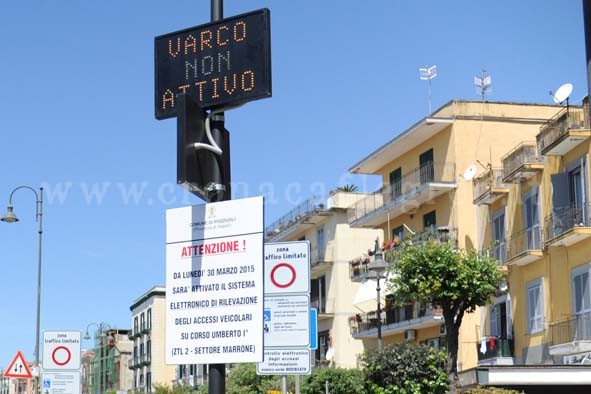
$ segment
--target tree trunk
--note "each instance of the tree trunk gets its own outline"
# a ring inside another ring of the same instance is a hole
[[[459,387],[459,380],[457,372],[457,362],[459,329],[454,322],[454,314],[448,312],[447,314],[445,310],[443,312],[445,321],[446,331],[447,359],[447,363],[446,370],[448,378],[448,392],[451,394],[456,394]]]

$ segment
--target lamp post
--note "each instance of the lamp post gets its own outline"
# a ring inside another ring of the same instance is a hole
[[[99,323],[89,323],[86,328],[86,332],[84,338],[86,340],[90,340],[91,338],[89,334],[89,327],[93,325],[96,326],[99,331],[99,337],[100,337],[98,349],[98,379],[97,394],[101,394],[101,385],[104,390],[105,385],[102,384],[102,375],[103,353],[103,341],[106,337],[107,343],[114,339],[111,335],[107,336],[104,331],[107,330],[111,330],[111,326],[106,323],[103,322]]]
[[[40,333],[40,312],[41,290],[42,249],[42,229],[43,187],[39,188],[39,193],[32,187],[23,185],[15,188],[10,195],[6,213],[0,220],[7,223],[14,223],[20,221],[13,210],[12,199],[15,192],[21,189],[28,189],[34,193],[36,200],[36,220],[38,223],[38,259],[37,282],[37,291],[36,324],[36,337],[34,350],[35,364],[38,371],[35,381],[35,392],[39,392],[38,378],[39,368],[39,355]]]
[[[382,351],[382,334],[381,330],[382,326],[381,312],[380,285],[380,279],[385,278],[384,274],[388,266],[388,265],[383,258],[383,254],[379,246],[379,239],[376,239],[375,243],[374,256],[374,261],[368,264],[368,277],[373,279],[374,277],[377,281],[377,285],[376,289],[377,293],[377,336],[378,352]]]

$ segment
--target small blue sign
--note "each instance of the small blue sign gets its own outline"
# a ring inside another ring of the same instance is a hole
[[[51,388],[51,381],[48,379],[44,380],[43,381],[43,388]]]
[[[271,320],[271,310],[269,309],[264,309],[264,322],[270,322]]]
[[[315,308],[311,308],[310,311],[310,346],[309,346],[311,350],[316,350],[318,347],[317,338],[318,340],[317,318],[317,309]]]

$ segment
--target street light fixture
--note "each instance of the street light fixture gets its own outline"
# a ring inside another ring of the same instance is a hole
[[[35,366],[39,372],[39,355],[40,333],[40,312],[41,290],[42,253],[42,233],[43,197],[43,187],[39,188],[39,194],[34,188],[24,185],[15,188],[10,195],[6,213],[0,220],[7,223],[17,223],[19,220],[13,210],[12,199],[15,192],[21,189],[28,189],[34,193],[36,200],[36,220],[38,223],[38,259],[37,282],[37,291],[36,326],[36,337],[34,350]],[[38,375],[38,371],[35,383],[35,392],[39,393]]]
[[[102,384],[102,375],[103,353],[103,342],[106,337],[107,344],[115,339],[114,338],[109,331],[113,329],[106,323],[102,322],[100,323],[89,323],[86,328],[86,332],[83,338],[86,340],[90,340],[91,338],[89,334],[89,327],[95,325],[99,331],[100,338],[98,350],[99,351],[98,358],[98,379],[97,394],[101,394],[101,385],[104,389],[105,385]],[[108,335],[105,332],[107,329]]]
[[[374,255],[374,260],[368,264],[368,278],[375,279],[377,280],[377,285],[376,289],[377,293],[377,331],[378,351],[381,352],[382,350],[382,334],[381,330],[382,326],[381,312],[380,285],[380,279],[385,278],[385,274],[388,264],[383,258],[383,254],[379,246],[379,238],[377,238],[375,242]]]

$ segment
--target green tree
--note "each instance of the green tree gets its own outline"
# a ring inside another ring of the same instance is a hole
[[[503,280],[504,274],[498,267],[498,263],[495,259],[478,254],[475,250],[461,250],[450,242],[442,243],[434,241],[430,241],[420,244],[404,243],[396,253],[392,269],[394,275],[389,285],[395,300],[400,304],[415,301],[440,307],[444,317],[446,332],[447,366],[446,370],[448,378],[449,392],[455,394],[458,388],[457,361],[459,330],[465,313],[475,311],[476,307],[487,304],[492,296]]]
[[[242,363],[231,369],[227,376],[226,387],[226,394],[258,394],[265,393],[269,390],[281,390],[281,377],[273,375],[256,375],[256,364],[252,363]],[[288,389],[293,391],[294,386],[293,375],[288,380]]]
[[[367,387],[367,393],[372,394],[412,394],[419,393],[442,394],[447,392],[447,376],[445,370],[446,354],[429,346],[419,346],[412,344],[401,343],[386,346],[381,352],[373,349],[367,350],[364,354],[362,359]]]
[[[311,375],[307,376],[302,385],[301,390],[301,394],[321,394],[325,393],[325,387],[327,380],[330,394],[365,394],[363,373],[359,370],[339,368],[321,368],[312,370]]]

